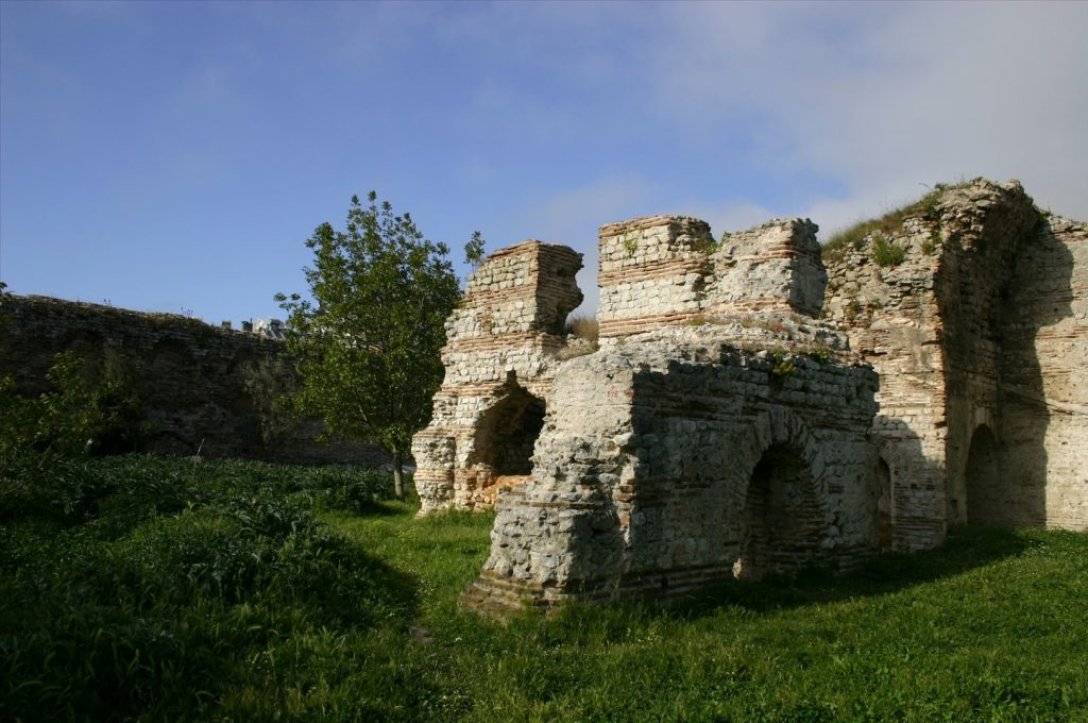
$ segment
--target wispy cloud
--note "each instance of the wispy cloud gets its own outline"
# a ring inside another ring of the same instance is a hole
[[[835,222],[878,209],[864,207],[878,202],[898,203],[923,191],[918,184],[975,176],[1020,177],[1030,189],[1061,213],[1088,216],[1088,98],[1083,82],[1088,75],[1088,3],[911,3],[893,5],[816,4],[808,5],[765,4],[761,5],[707,4],[683,7],[670,15],[671,47],[691,48],[690,52],[660,53],[647,67],[655,76],[663,108],[684,108],[673,120],[709,137],[714,127],[743,115],[762,124],[753,151],[764,163],[803,172],[806,168],[835,175],[845,184],[843,198],[816,201],[811,210],[833,212]]]

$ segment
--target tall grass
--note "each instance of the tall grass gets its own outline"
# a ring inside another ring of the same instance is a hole
[[[647,605],[568,606],[549,617],[525,613],[497,623],[459,609],[458,594],[478,572],[488,550],[491,515],[448,514],[415,520],[416,505],[378,500],[383,481],[361,506],[342,490],[368,478],[350,470],[134,459],[88,462],[55,488],[83,503],[55,505],[24,492],[24,507],[8,505],[0,532],[0,720],[692,720],[1088,720],[1088,656],[1084,601],[1088,596],[1088,535],[1063,532],[960,531],[941,550],[913,555],[883,555],[854,575],[836,578],[815,572],[753,584],[723,586],[664,610]]]
[[[866,238],[871,234],[878,234],[877,239],[883,238],[893,236],[900,231],[906,218],[920,217],[935,224],[940,221],[940,203],[945,192],[963,186],[964,184],[947,185],[938,184],[934,189],[916,201],[888,212],[881,217],[863,220],[833,235],[823,244],[821,252],[824,259],[833,262],[839,262],[851,248],[856,251],[862,250]],[[880,263],[880,265],[896,265],[904,259],[900,258],[894,263]]]

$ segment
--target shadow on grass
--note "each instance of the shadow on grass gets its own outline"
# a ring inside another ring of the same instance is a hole
[[[917,585],[951,577],[1022,553],[1039,543],[1010,530],[966,528],[951,532],[943,546],[932,550],[912,553],[883,553],[872,558],[855,571],[840,575],[823,568],[806,569],[792,575],[776,576],[757,582],[728,582],[671,602],[666,608],[672,616],[693,617],[709,614],[726,605],[740,606],[756,612],[766,612],[891,593]]]

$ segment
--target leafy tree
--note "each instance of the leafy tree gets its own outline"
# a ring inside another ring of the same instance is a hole
[[[480,231],[476,229],[473,233],[469,242],[467,242],[464,248],[466,263],[471,264],[474,270],[479,268],[483,261],[485,254],[485,242]]]
[[[396,495],[403,497],[402,467],[413,434],[430,420],[432,398],[445,374],[439,352],[445,341],[444,322],[460,298],[459,285],[448,256],[448,246],[425,239],[408,213],[395,215],[388,201],[379,202],[372,191],[366,208],[353,195],[344,233],[324,222],[306,243],[315,253],[313,266],[303,269],[313,300],[277,294],[276,299],[288,314],[288,347],[298,360],[302,383],[295,400],[300,411],[322,417],[328,434],[350,439],[378,441],[393,454]]]

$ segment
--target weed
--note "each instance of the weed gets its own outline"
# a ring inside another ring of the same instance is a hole
[[[940,224],[940,207],[943,196],[949,190],[961,187],[967,184],[957,184],[951,185],[937,184],[934,189],[916,201],[889,212],[881,217],[862,221],[833,235],[822,247],[822,258],[835,262],[842,260],[849,249],[859,251],[863,248],[866,237],[877,232],[886,236],[893,236],[902,229],[904,221],[909,218],[922,218],[933,224]]]
[[[873,259],[879,266],[883,267],[896,266],[902,263],[906,257],[906,248],[891,241],[881,233],[877,233],[873,238]]]
[[[791,375],[796,371],[796,367],[792,359],[788,356],[784,350],[780,348],[776,348],[771,354],[772,367],[770,372],[772,377],[780,380]]]
[[[850,322],[854,321],[863,310],[864,308],[861,302],[856,298],[852,298],[844,310],[844,317],[846,321]]]
[[[935,229],[922,244],[921,247],[922,252],[927,255],[932,255],[940,247],[941,243],[939,232]]]
[[[599,324],[597,318],[581,315],[569,317],[565,325],[564,333],[575,338],[584,339],[590,342],[595,347],[598,342],[599,336]]]

